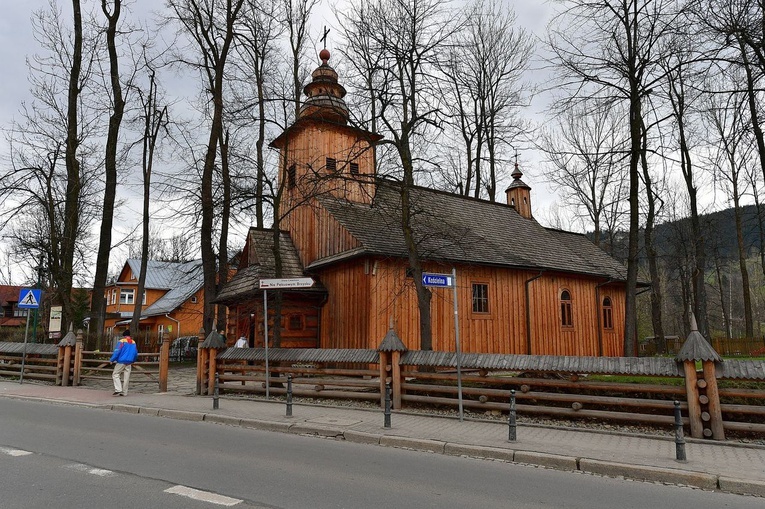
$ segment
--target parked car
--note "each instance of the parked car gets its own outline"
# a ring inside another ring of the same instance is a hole
[[[198,340],[198,336],[184,336],[176,339],[171,343],[169,354],[169,360],[172,362],[179,362],[187,360],[195,360],[197,355]]]

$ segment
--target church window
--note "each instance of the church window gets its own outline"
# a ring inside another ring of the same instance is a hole
[[[472,309],[473,313],[489,313],[488,284],[482,283],[472,283]]]
[[[560,295],[561,323],[562,327],[573,327],[572,306],[572,301],[570,292],[567,290],[563,290]]]
[[[603,328],[606,329],[613,329],[613,319],[612,302],[610,297],[604,297],[602,306]]]
[[[326,158],[326,168],[328,172],[335,172],[336,170],[336,159],[332,158]]]
[[[359,173],[359,167],[358,163],[350,163],[350,174],[353,175],[358,175]]]
[[[293,164],[288,168],[287,175],[287,187],[291,189],[295,187],[296,183],[296,166],[297,165]]]

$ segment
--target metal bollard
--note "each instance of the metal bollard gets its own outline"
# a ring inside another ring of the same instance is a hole
[[[287,379],[286,407],[286,417],[292,417],[292,380],[293,378],[291,374],[288,374]]]
[[[386,382],[385,389],[385,399],[384,422],[384,428],[391,428],[391,386],[390,382]]]
[[[516,407],[515,390],[511,390],[510,408],[509,412],[508,423],[508,441],[516,441]]]
[[[213,397],[213,409],[215,410],[219,409],[219,374],[217,373],[216,372],[215,377]]]
[[[677,462],[685,462],[687,461],[683,428],[680,406],[680,402],[676,400],[674,402],[675,432],[676,458]]]

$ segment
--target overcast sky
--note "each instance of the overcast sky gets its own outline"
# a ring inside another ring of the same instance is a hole
[[[23,102],[30,102],[28,74],[26,59],[42,51],[33,36],[31,19],[32,13],[42,8],[47,8],[49,0],[0,0],[0,73],[0,130],[8,129],[14,119],[19,117],[18,112]],[[514,8],[518,17],[518,25],[535,34],[542,34],[551,8],[546,0],[504,0]],[[534,208],[540,212],[555,200],[544,183],[535,181],[532,171],[522,168],[528,174],[523,180],[533,188]],[[152,9],[156,9],[162,0],[130,0],[130,9],[140,17],[146,17]],[[314,14],[314,26],[335,25],[328,7],[330,0],[323,0],[323,5]],[[4,134],[0,139],[0,171],[7,167],[8,146]],[[71,2],[67,0],[53,0],[62,12],[65,19],[71,19]],[[190,89],[189,83],[165,86],[168,90]],[[534,161],[537,157],[528,151],[521,154],[521,161]],[[91,9],[98,4],[91,0],[82,0],[83,10]],[[535,103],[535,110],[540,108],[541,100]]]

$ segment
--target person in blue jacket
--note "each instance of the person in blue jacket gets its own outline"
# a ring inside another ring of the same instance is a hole
[[[114,390],[113,396],[126,396],[128,392],[129,379],[133,363],[136,361],[138,354],[137,345],[131,337],[129,329],[126,329],[123,333],[121,338],[118,342],[110,359],[111,363],[115,364],[112,377],[113,378]],[[121,381],[121,376],[124,372],[124,382]]]

